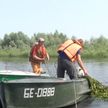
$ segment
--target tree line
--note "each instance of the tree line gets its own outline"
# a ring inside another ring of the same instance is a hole
[[[5,34],[3,39],[0,39],[0,55],[1,57],[5,56],[3,57],[7,56],[12,57],[20,56],[24,57],[28,57],[30,50],[33,44],[37,41],[39,37],[43,37],[45,40],[45,45],[48,50],[48,51],[52,57],[53,56],[54,56],[56,52],[54,52],[54,50],[57,46],[59,44],[63,42],[67,39],[67,36],[62,33],[59,33],[57,30],[53,33],[47,33],[49,34],[41,33],[33,34],[33,36],[31,38],[27,36],[27,35],[22,32],[16,32],[18,33],[13,32],[9,34]]]
[[[16,33],[17,32],[12,32],[9,34],[5,34],[3,39],[0,39],[0,57],[6,57],[4,56],[11,57],[28,57],[29,55],[30,50],[34,42],[35,43],[38,39],[39,37],[43,37],[45,40],[45,45],[47,49],[50,56],[55,57],[57,56],[57,49],[58,45],[62,43],[69,38],[65,35],[66,34],[60,33],[56,30],[54,33],[41,33],[33,34],[33,36],[31,38],[27,36],[27,35],[22,32],[21,31]],[[88,40],[85,40],[85,44],[84,48],[83,57],[88,58],[95,58],[99,57],[104,58],[108,57],[108,39],[101,35],[99,38],[91,38],[91,39],[87,41]],[[71,39],[75,39],[77,37],[73,36],[72,35]]]

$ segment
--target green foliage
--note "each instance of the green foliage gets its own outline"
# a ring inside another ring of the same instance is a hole
[[[96,39],[92,38],[90,41],[86,41],[85,43],[85,47],[84,50],[83,57],[88,58],[104,58],[108,57],[108,52],[107,54],[108,50],[108,39],[107,39],[103,36],[98,37],[100,38],[94,38]]]
[[[89,76],[86,76],[86,77],[88,80],[90,84],[91,92],[92,96],[94,96],[99,99],[101,99],[108,100],[108,87],[101,84],[100,82]]]
[[[25,34],[21,32],[15,33],[13,32],[9,34],[5,34],[3,39],[0,39],[0,54],[1,58],[3,56],[22,56],[27,57],[29,54],[30,49],[33,44],[37,41],[39,37],[43,37],[45,40],[45,45],[48,51],[50,56],[55,57],[57,56],[57,50],[58,46],[66,40],[68,39],[67,36],[62,33],[59,33],[57,30],[53,33],[46,33],[48,34],[43,33],[39,33],[35,34],[30,38]],[[100,38],[92,38],[88,41],[85,41],[84,52],[83,50],[82,56],[85,58],[105,58],[107,57],[108,59],[108,39],[107,39],[103,36],[98,37]],[[74,36],[72,36],[72,39],[76,39],[76,37]]]
[[[28,54],[29,49],[20,49],[16,48],[13,48],[9,49],[4,49],[0,50],[0,57],[28,57],[29,53]]]
[[[1,57],[6,56],[11,57],[15,57],[19,56],[28,57],[30,50],[31,46],[37,41],[38,41],[39,36],[40,37],[43,37],[45,40],[45,45],[49,53],[49,55],[54,56],[56,56],[57,55],[56,50],[59,44],[60,44],[66,40],[67,39],[66,35],[62,34],[64,33],[59,33],[57,30],[53,33],[55,34],[50,33],[48,34],[42,33],[34,34],[31,38],[31,40],[28,36],[21,32],[15,33],[6,34],[4,35],[4,39],[2,40],[0,40],[0,46],[1,44],[0,51],[0,55]]]
[[[30,39],[26,36],[28,35],[23,34],[22,32],[14,33],[13,32],[11,33],[8,35],[9,34],[5,34],[2,44],[2,48],[5,48],[3,49],[11,47],[14,48],[21,48],[27,46],[25,45],[30,46]]]

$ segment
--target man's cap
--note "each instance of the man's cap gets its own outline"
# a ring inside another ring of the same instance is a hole
[[[84,46],[84,42],[83,39],[78,39],[77,41],[79,42],[81,46]]]
[[[39,38],[38,41],[40,42],[44,42],[45,41],[44,38]]]
[[[73,41],[81,45],[82,46],[84,46],[84,42],[83,39],[74,39]]]

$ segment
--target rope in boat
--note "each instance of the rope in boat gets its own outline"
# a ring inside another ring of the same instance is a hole
[[[77,103],[77,97],[76,88],[75,79],[74,82],[74,92],[75,104],[75,108],[78,108]]]

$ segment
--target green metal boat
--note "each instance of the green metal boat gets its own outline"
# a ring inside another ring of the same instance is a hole
[[[46,75],[42,76],[30,77],[21,77],[23,78],[17,77],[15,80],[14,76],[11,75],[11,78],[9,79],[10,76],[8,74],[8,78],[5,80],[6,79],[1,80],[0,86],[0,108],[55,108],[64,107],[70,105],[72,105],[78,102],[83,100],[88,97],[90,93],[90,89],[88,80],[85,78],[81,78],[70,80],[65,79],[61,78],[56,78],[50,77]],[[15,76],[16,78],[16,75]]]

